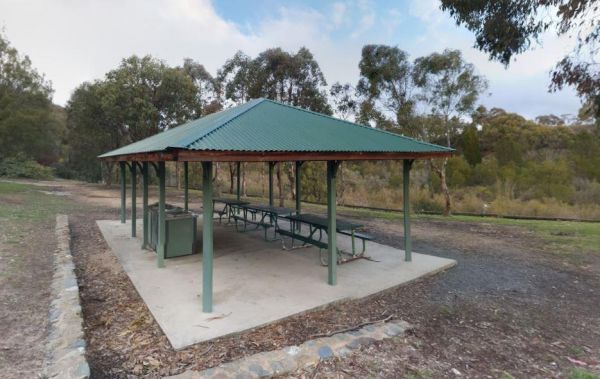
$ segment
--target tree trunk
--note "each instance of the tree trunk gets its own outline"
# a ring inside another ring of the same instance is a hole
[[[242,168],[241,166],[242,174],[242,193],[244,197],[247,197],[246,177],[246,163],[242,163]]]
[[[343,172],[343,166],[341,163],[338,168],[337,177],[337,182],[338,180],[337,187],[337,195],[336,199],[338,205],[344,205],[344,194],[345,190]]]
[[[176,186],[178,190],[181,190],[180,171],[180,167],[179,162],[175,162],[176,168]]]
[[[103,171],[103,175],[102,175],[106,185],[108,187],[112,186],[113,180],[113,173],[115,165],[115,163],[113,162],[107,162],[103,165],[105,166],[105,170]]]
[[[214,166],[215,168],[215,170],[214,175],[212,180],[214,184],[217,180],[217,179],[219,171],[219,164],[217,161]]]
[[[296,200],[295,185],[295,179],[294,166],[296,165],[292,164],[286,163],[286,167],[288,180],[290,184],[291,192],[292,196],[292,200]]]
[[[282,181],[281,174],[282,176],[281,167],[281,163],[278,163],[276,172],[277,182],[279,194],[279,206],[281,207],[285,206],[284,205],[283,182]]]
[[[265,170],[265,165],[263,164],[261,164],[260,175],[261,191],[261,195],[264,199],[265,195],[265,175],[266,177]]]
[[[235,170],[234,163],[230,163],[228,164],[229,166],[230,182],[230,186],[229,193],[232,194],[234,193],[234,188]]]
[[[440,180],[440,186],[445,198],[445,205],[443,215],[445,216],[449,216],[451,212],[451,199],[449,189],[447,184],[446,175],[446,169],[448,161],[448,158],[443,158],[441,167],[437,167],[432,164],[432,168],[433,167]]]

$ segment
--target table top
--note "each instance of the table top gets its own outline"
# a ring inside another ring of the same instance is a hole
[[[317,215],[305,213],[296,216],[295,214],[285,217],[290,220],[302,222],[321,227],[326,228],[328,227],[328,218]],[[361,227],[364,225],[348,222],[340,219],[336,219],[336,229],[339,231],[344,231],[356,229]]]
[[[215,198],[214,197],[213,202],[218,202],[230,205],[245,205],[250,203],[247,201],[234,199],[228,198]]]
[[[243,208],[254,210],[281,215],[290,215],[296,211],[294,210],[289,208],[272,206],[261,204],[245,204],[244,203]]]

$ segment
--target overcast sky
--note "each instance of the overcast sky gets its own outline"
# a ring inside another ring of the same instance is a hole
[[[330,84],[336,81],[356,83],[361,49],[364,44],[373,43],[395,45],[409,53],[412,58],[449,48],[462,50],[467,61],[472,62],[489,81],[489,91],[480,101],[488,107],[500,107],[532,118],[541,114],[576,114],[580,104],[572,89],[549,95],[547,91],[550,69],[573,45],[573,41],[550,34],[543,37],[542,45],[520,56],[506,70],[502,65],[489,61],[486,55],[472,48],[474,38],[470,32],[456,26],[449,16],[439,10],[439,0],[380,1],[358,0],[339,1],[247,0],[216,1],[202,0],[1,0],[0,5],[0,24],[12,45],[32,59],[34,66],[52,82],[54,90],[54,102],[65,106],[73,89],[82,82],[100,78],[108,71],[116,67],[122,58],[134,54],[150,54],[172,65],[180,65],[185,56],[202,63],[213,73],[239,49],[252,56],[267,48],[278,46],[293,51],[304,45],[313,52]]]

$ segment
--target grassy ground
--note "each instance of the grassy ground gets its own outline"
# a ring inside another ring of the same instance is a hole
[[[54,218],[57,212],[68,212],[70,208],[69,203],[63,196],[53,196],[49,193],[45,193],[43,188],[39,188],[31,185],[9,182],[0,181],[0,194],[2,201],[0,204],[0,221],[13,223],[28,222],[42,222]]]
[[[52,277],[53,255],[55,247],[54,232],[54,221],[56,212],[67,212],[71,206],[65,198],[44,193],[45,188],[0,181],[0,321],[0,370],[2,378],[12,378],[37,377],[42,366],[48,321],[48,309],[50,301],[49,285]]]

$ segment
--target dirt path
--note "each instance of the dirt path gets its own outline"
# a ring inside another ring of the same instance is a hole
[[[543,241],[523,228],[477,223],[418,220],[413,224],[414,251],[458,259],[458,266],[448,272],[369,298],[290,318],[263,328],[201,344],[175,353],[101,236],[94,220],[100,218],[118,218],[119,195],[115,189],[60,181],[46,184],[56,191],[69,192],[69,197],[77,206],[71,213],[74,255],[80,281],[89,358],[94,378],[125,377],[132,375],[151,377],[178,373],[191,368],[206,368],[250,354],[303,342],[315,335],[391,315],[416,325],[413,334],[402,340],[389,340],[361,350],[345,359],[323,363],[313,371],[296,373],[293,377],[438,377],[485,377],[564,377],[578,361],[585,362],[589,371],[600,370],[600,282],[597,263],[584,270],[564,263],[560,257],[546,252]],[[381,243],[402,247],[401,222],[368,219],[362,220]],[[169,202],[181,202],[181,193],[169,189]]]
[[[395,303],[392,307],[398,316],[416,325],[415,334],[404,340],[389,340],[361,350],[343,359],[326,363],[309,372],[300,372],[290,377],[310,375],[317,377],[398,377],[410,375],[414,377],[518,377],[536,378],[561,377],[578,365],[577,361],[585,362],[590,370],[600,371],[600,280],[595,266],[584,271],[564,266],[561,258],[542,252],[543,243],[531,233],[515,227],[503,227],[482,223],[465,223],[430,221],[416,221],[413,228],[415,251],[456,259],[458,266],[441,275],[420,282],[394,295],[381,297]],[[397,225],[371,220],[368,225],[381,243],[402,247],[402,240],[397,237]]]

